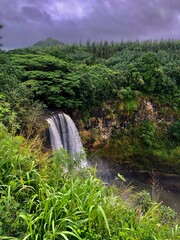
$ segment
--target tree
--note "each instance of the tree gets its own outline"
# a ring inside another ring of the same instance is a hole
[[[139,68],[139,71],[145,83],[143,87],[144,87],[144,90],[148,92],[152,92],[156,90],[156,87],[158,83],[158,81],[161,81],[163,76],[162,72],[160,68],[160,64],[155,53],[149,52],[142,56],[142,57]]]
[[[0,24],[0,30],[4,27],[2,26],[4,25]],[[0,47],[2,47],[2,43],[0,41]],[[2,38],[0,35],[0,40]]]
[[[180,121],[176,121],[171,127],[169,130],[169,134],[170,138],[173,142],[174,144],[179,145],[180,141]]]

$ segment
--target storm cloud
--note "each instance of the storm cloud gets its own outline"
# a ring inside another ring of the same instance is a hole
[[[123,40],[168,39],[179,39],[180,19],[180,0],[115,0],[65,0],[0,0],[0,22],[5,26],[1,32],[3,45],[7,49],[29,46],[38,41],[43,40],[48,37],[53,37],[64,43],[70,43],[82,41],[85,42],[88,38],[92,41],[108,40],[119,41]]]

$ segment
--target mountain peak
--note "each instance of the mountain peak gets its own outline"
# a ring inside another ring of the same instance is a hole
[[[56,39],[54,39],[50,37],[44,40],[40,41],[38,41],[38,42],[33,44],[32,47],[45,47],[58,46],[62,46],[65,44],[61,42]]]

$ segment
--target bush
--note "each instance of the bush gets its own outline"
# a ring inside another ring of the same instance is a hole
[[[147,146],[151,147],[154,143],[155,133],[155,127],[153,122],[147,120],[145,121],[144,121],[140,129],[141,133],[140,131],[140,137],[144,145],[145,144]]]
[[[139,204],[133,207],[127,203],[120,197],[119,190],[114,188],[109,188],[96,178],[91,168],[89,169],[78,169],[73,167],[72,161],[66,153],[57,153],[53,156],[45,161],[42,159],[44,155],[40,154],[39,150],[35,150],[32,143],[27,144],[24,138],[19,136],[13,137],[7,133],[6,128],[0,124],[0,143],[1,147],[0,152],[0,194],[1,198],[0,203],[0,209],[2,214],[0,216],[0,235],[1,239],[35,239],[39,240],[44,239],[77,239],[81,240],[120,239],[131,239],[135,240],[144,239],[177,239],[180,232],[178,227],[176,227],[176,219],[172,222],[172,213],[165,210],[163,215],[159,204],[153,203],[144,195]],[[70,166],[67,173],[64,170],[64,164],[66,167],[69,161]]]
[[[172,140],[175,145],[179,145],[180,143],[180,121],[176,121],[172,126],[169,131],[169,135],[171,140]]]

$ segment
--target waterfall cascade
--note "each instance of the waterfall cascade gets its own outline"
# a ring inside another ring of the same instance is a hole
[[[49,128],[51,145],[53,150],[58,150],[62,148],[63,148],[72,156],[76,154],[79,154],[84,153],[83,147],[81,141],[78,131],[74,123],[71,118],[67,115],[63,113],[59,114],[57,114],[45,120],[49,123],[48,124]],[[84,161],[82,165],[83,167],[87,164]]]

